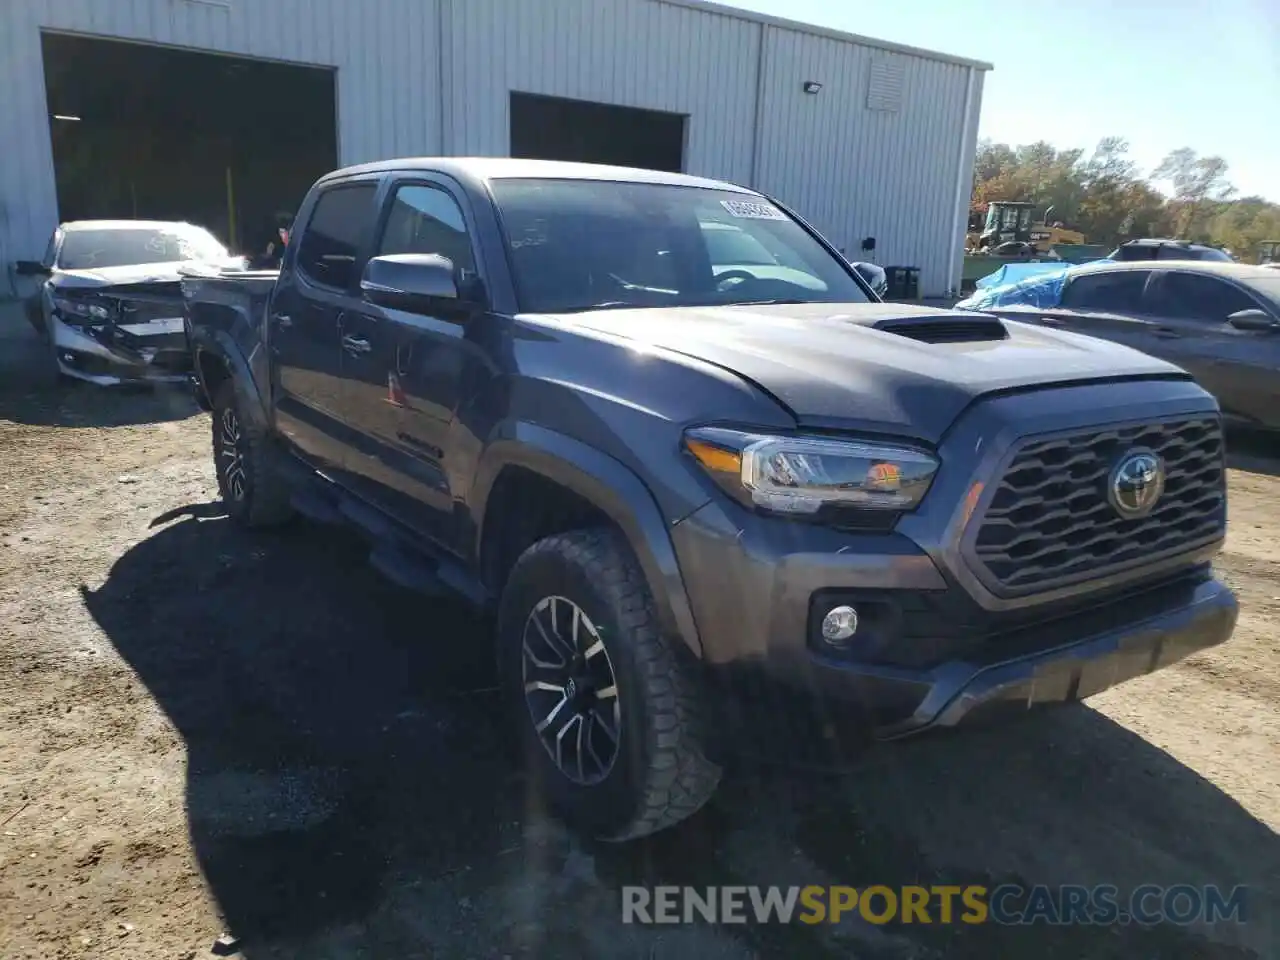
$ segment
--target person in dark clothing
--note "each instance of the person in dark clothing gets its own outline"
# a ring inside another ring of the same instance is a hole
[[[292,219],[287,213],[279,212],[274,217],[274,228],[266,244],[260,259],[263,269],[278,269],[281,265],[285,248],[288,242]]]

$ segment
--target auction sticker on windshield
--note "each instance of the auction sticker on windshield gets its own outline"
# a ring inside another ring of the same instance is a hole
[[[786,215],[772,205],[767,203],[754,201],[722,200],[721,203],[728,213],[736,218],[747,219],[786,220]]]

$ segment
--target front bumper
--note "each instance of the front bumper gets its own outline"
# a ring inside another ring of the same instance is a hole
[[[118,328],[108,335],[104,333],[95,336],[86,328],[66,323],[54,316],[50,321],[55,356],[60,372],[70,377],[101,385],[116,385],[130,383],[183,383],[186,379],[191,364],[185,336],[177,325],[141,324]]]
[[[947,662],[914,678],[924,694],[912,715],[880,729],[882,736],[899,736],[932,727],[950,727],[972,718],[1005,709],[1024,710],[1040,705],[1081,700],[1126,681],[1159,670],[1198,651],[1222,643],[1232,635],[1239,609],[1233,592],[1220,581],[1210,578],[1196,586],[1185,605],[1148,619],[1129,623],[1068,644],[1011,659],[985,663],[961,660]]]
[[[900,519],[891,532],[855,532],[763,515],[718,496],[671,527],[671,537],[696,626],[698,644],[713,684],[722,680],[738,714],[774,713],[770,704],[786,702],[788,723],[797,718],[792,705],[807,706],[832,718],[849,708],[881,736],[893,737],[936,726],[951,726],[990,711],[1081,699],[1230,638],[1238,610],[1232,591],[1214,579],[1209,566],[1222,540],[1192,540],[1179,552],[1164,551],[1142,564],[1106,570],[1083,582],[1052,584],[1039,593],[995,594],[975,574],[963,546],[972,514],[965,507],[967,492],[1000,474],[1002,459],[1020,438],[1109,423],[1109,403],[1125,411],[1123,421],[1204,415],[1209,399],[1191,383],[1137,383],[1062,388],[983,401],[958,422],[938,450],[942,467],[922,507]],[[859,632],[842,650],[824,643],[819,630],[823,614],[836,605],[853,605],[859,612]]]
[[[717,506],[707,506],[673,529],[677,553],[689,587],[707,664],[718,690],[733,698],[735,712],[751,712],[754,704],[782,702],[763,692],[777,687],[798,695],[786,701],[825,716],[857,716],[886,739],[937,727],[949,727],[982,716],[1083,699],[1229,639],[1238,615],[1234,593],[1214,577],[1203,559],[1190,558],[1182,570],[1117,590],[1090,593],[1033,610],[993,613],[979,608],[915,546],[898,534],[852,535],[752,516],[746,524],[731,523]],[[856,643],[841,651],[823,645],[816,626],[822,609],[846,601],[864,610],[877,606],[888,612],[865,618]]]

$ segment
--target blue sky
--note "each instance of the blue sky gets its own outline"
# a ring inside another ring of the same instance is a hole
[[[1280,0],[1075,0],[1069,3],[999,3],[988,0],[722,0],[733,6],[994,63],[985,85],[979,136],[1016,144],[1044,139],[1058,146],[1091,148],[1101,137],[1115,134],[1129,139],[1134,160],[1149,172],[1169,150],[1188,145],[1199,153],[1220,155],[1230,163],[1229,178],[1243,194],[1260,194],[1280,203]]]

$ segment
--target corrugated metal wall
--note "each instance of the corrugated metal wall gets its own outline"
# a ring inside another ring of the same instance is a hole
[[[233,0],[224,4],[214,0],[4,0],[0,5],[0,261],[40,256],[56,221],[56,202],[39,33],[40,29],[136,40],[336,68],[339,151],[343,164],[399,155],[431,155],[440,151],[438,0]]]
[[[114,0],[10,0],[0,10],[0,261],[39,255],[57,216],[39,37],[40,29],[131,39],[337,68],[339,157],[344,164],[404,155],[505,155],[509,149],[509,93],[514,90],[688,114],[686,170],[757,186],[789,203],[852,254],[864,235],[878,238],[877,262],[919,264],[925,293],[943,292],[959,275],[958,203],[966,203],[981,92],[981,71],[975,75],[968,130],[963,129],[969,67],[741,18],[688,0]],[[802,93],[806,79],[824,84],[817,96]]]
[[[955,231],[958,183],[964,184],[958,201],[968,206],[970,176],[959,169],[966,157],[971,165],[976,137],[977,104],[971,111],[970,131],[965,130],[969,67],[906,55],[771,27],[766,31],[760,164],[757,188],[780,197],[813,223],[827,237],[859,259],[862,239],[874,236],[877,249],[868,257],[883,265],[920,265],[922,289],[930,294],[945,291],[959,266]],[[894,96],[870,96],[873,69],[900,87]],[[809,80],[823,83],[818,95],[804,94],[802,85]],[[897,109],[872,109],[893,104]]]
[[[509,148],[509,95],[512,90],[688,114],[686,171],[741,182],[749,180],[753,138],[759,25],[738,19],[648,0],[563,0],[516,3],[509,0],[463,0],[446,5],[452,86],[447,96],[446,150],[457,155],[506,154]]]

